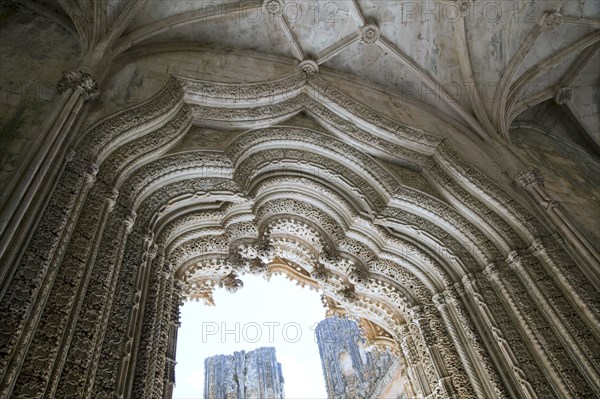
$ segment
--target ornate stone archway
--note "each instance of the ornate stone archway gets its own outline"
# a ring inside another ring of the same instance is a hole
[[[84,135],[65,163],[58,182],[19,264],[12,265],[13,277],[2,299],[2,395],[41,397],[165,397],[172,379],[179,304],[185,298],[207,294],[215,283],[237,289],[236,274],[276,269],[319,287],[332,304],[377,326],[398,349],[412,394],[435,397],[582,397],[600,393],[597,301],[594,287],[548,228],[515,199],[465,162],[445,140],[390,120],[340,93],[308,68],[278,81],[253,84],[225,84],[172,77],[164,89],[151,100],[99,122]],[[223,142],[212,142],[204,128],[225,130]]]

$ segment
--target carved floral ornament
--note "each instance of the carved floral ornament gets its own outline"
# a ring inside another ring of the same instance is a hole
[[[239,276],[245,272],[268,274],[270,265],[319,288],[334,311],[346,312],[371,322],[373,339],[395,344],[415,394],[438,392],[444,397],[532,397],[532,390],[539,397],[592,396],[596,391],[593,368],[598,341],[594,334],[572,334],[597,324],[598,310],[591,299],[596,291],[544,225],[519,202],[464,161],[444,140],[393,121],[348,98],[317,74],[301,73],[278,81],[235,85],[173,78],[154,99],[97,123],[86,135],[61,177],[2,302],[3,335],[16,337],[2,344],[4,380],[19,379],[2,394],[72,397],[162,396],[174,336],[170,327],[178,323],[178,306],[186,296],[208,298],[215,285],[237,291],[242,285]],[[191,123],[215,125],[235,123],[246,131],[220,152],[166,153],[173,143],[183,140]],[[418,164],[421,174],[444,201],[407,186],[373,158],[382,153]],[[271,125],[273,116],[297,113],[308,110],[318,123],[335,127],[336,137],[311,129]],[[367,40],[377,40],[377,31],[363,34]],[[44,351],[46,361],[40,365],[35,356]],[[204,109],[193,101],[203,95]],[[559,370],[573,370],[567,379]],[[95,179],[88,178],[92,169],[97,170]],[[47,342],[61,343],[48,349]],[[343,144],[351,138],[356,145]]]
[[[341,280],[339,277],[332,280],[341,285],[331,287],[331,296],[338,298],[340,303],[344,303],[348,306],[355,312],[360,311],[356,308],[352,308],[354,304],[358,304],[363,307],[364,311],[371,316],[371,318],[376,320],[379,324],[390,328],[390,331],[394,331],[398,330],[394,326],[393,322],[390,324],[389,320],[392,320],[398,316],[393,313],[385,313],[390,311],[388,306],[384,306],[378,305],[372,301],[361,299],[355,289],[351,284],[344,283],[343,274]],[[245,140],[239,141],[232,143],[231,150],[226,151],[234,157],[234,159],[244,153],[243,148],[252,148],[252,141],[248,140],[252,135],[247,135]],[[294,205],[290,208],[284,209],[277,211],[287,215],[291,213],[293,214],[299,212],[297,216],[305,216],[311,213],[309,210],[299,211],[299,205]],[[399,295],[394,293],[394,288],[384,296],[383,303],[397,303],[395,298],[397,295],[400,299],[404,294]],[[260,262],[272,260],[276,252],[275,248],[262,251],[263,254]],[[325,281],[329,281],[330,277],[325,276],[336,276],[336,273],[324,273],[322,268],[320,273],[315,273],[313,277],[322,276]],[[330,170],[334,167],[335,163],[325,162],[323,170]],[[332,231],[330,226],[328,228],[326,223],[320,227],[326,231]],[[475,230],[471,233],[474,237],[482,235]],[[433,172],[436,179],[441,170],[438,169]],[[302,243],[298,250],[293,252],[296,255],[302,251]],[[479,177],[474,176],[472,177],[468,177],[468,180],[477,180]],[[386,178],[379,177],[374,181],[385,181]],[[397,276],[390,274],[390,279],[392,280],[397,279]],[[285,140],[288,140],[292,137],[286,132]],[[359,251],[354,253],[357,256],[365,255]],[[427,324],[421,326],[421,329],[428,330]],[[291,248],[290,246],[293,242],[289,241],[287,245],[287,249]],[[468,377],[461,384],[468,384]],[[349,149],[345,151],[350,154],[353,152]],[[453,168],[456,169],[456,162],[453,162]],[[314,258],[309,257],[308,261],[314,261]],[[274,213],[265,212],[265,216]],[[475,241],[483,241],[483,238],[479,238]],[[319,141],[320,145],[324,144],[320,138]],[[451,155],[451,158],[456,159],[456,155]],[[443,213],[439,213],[439,216],[445,217]],[[258,195],[261,191],[257,191],[254,195]],[[432,342],[432,338],[428,338],[428,342]],[[264,136],[256,135],[257,139]],[[306,137],[306,132],[302,132],[304,137]],[[343,172],[337,172],[337,174],[346,174]],[[255,167],[247,169],[250,170],[255,170]],[[273,178],[277,177],[277,174],[273,174]],[[266,197],[260,201],[267,201]],[[251,156],[256,158],[254,159],[260,159],[253,155]],[[500,220],[494,223],[502,223]],[[431,332],[427,332],[428,336],[430,336]],[[274,135],[269,137],[275,139]],[[467,226],[463,223],[461,223],[462,226]],[[319,270],[317,266],[314,270]],[[371,167],[371,173],[374,173]],[[244,155],[244,157],[248,157],[248,155]],[[290,181],[290,178],[285,180]],[[517,209],[512,209],[513,211]],[[458,215],[454,217],[459,217]],[[354,217],[349,215],[347,216]]]
[[[377,26],[372,24],[364,25],[360,30],[360,39],[363,44],[372,44],[376,43],[380,36],[380,31]]]

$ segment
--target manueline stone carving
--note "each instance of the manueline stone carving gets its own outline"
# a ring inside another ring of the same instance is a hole
[[[579,269],[576,261],[543,222],[458,155],[448,141],[398,123],[341,94],[307,63],[295,75],[274,82],[225,84],[173,77],[154,99],[92,125],[66,165],[21,258],[0,305],[1,356],[2,382],[2,396],[108,397],[130,393],[140,397],[161,397],[173,387],[176,335],[180,302],[189,297],[208,298],[217,285],[236,292],[243,284],[239,276],[246,272],[267,275],[276,260],[280,269],[321,290],[336,310],[367,319],[389,332],[388,341],[404,360],[400,366],[408,381],[407,392],[445,397],[547,397],[590,397],[598,394],[598,339],[589,326],[597,326],[599,312],[594,287]],[[247,129],[220,152],[193,151],[164,155],[173,144],[183,139],[190,125],[204,121]],[[410,164],[439,196],[426,195],[417,187],[407,187],[372,158],[372,152],[387,154],[401,164]],[[269,122],[296,112],[310,112],[318,122],[334,127],[341,139],[310,129],[274,125]],[[69,74],[60,89],[87,90],[89,99],[95,97],[94,84],[85,75]],[[364,43],[377,42],[379,30],[368,25],[361,32]],[[533,171],[518,178],[524,188],[543,183]],[[346,137],[361,145],[345,145]]]

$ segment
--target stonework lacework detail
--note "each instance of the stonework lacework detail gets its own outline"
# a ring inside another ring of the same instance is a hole
[[[160,397],[172,387],[178,311],[182,299],[201,294],[208,298],[213,287],[221,286],[233,291],[242,288],[241,273],[269,274],[272,265],[320,290],[336,307],[385,329],[403,360],[401,367],[412,393],[440,397],[588,397],[600,394],[598,374],[598,338],[588,326],[597,323],[598,305],[593,286],[580,272],[575,261],[544,225],[520,203],[461,158],[445,140],[398,123],[348,98],[318,74],[300,72],[279,81],[237,85],[172,78],[154,99],[92,125],[66,166],[21,258],[0,305],[2,396],[110,397],[115,396]],[[164,155],[194,123],[250,129],[233,140],[224,152],[186,152]],[[371,156],[381,152],[425,176],[436,197],[403,185]],[[335,133],[336,138],[305,128],[267,126],[304,110]],[[61,86],[94,95],[94,85],[84,76],[71,75]],[[365,28],[363,42],[377,42],[377,33]],[[345,145],[348,138],[358,145]]]

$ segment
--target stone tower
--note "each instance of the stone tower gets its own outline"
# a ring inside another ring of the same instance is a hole
[[[205,380],[204,399],[284,399],[283,379],[281,365],[276,359],[275,347],[264,347],[248,352],[242,351],[236,352],[232,355],[216,355],[205,359]]]
[[[388,371],[394,362],[394,356],[386,351],[365,351],[365,342],[356,323],[345,318],[331,317],[320,322],[316,329],[316,333],[328,395],[328,399],[368,398],[372,396],[383,377],[385,377]]]

